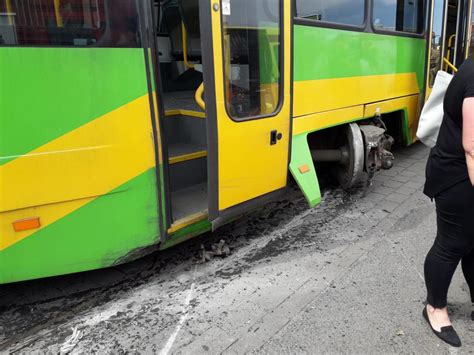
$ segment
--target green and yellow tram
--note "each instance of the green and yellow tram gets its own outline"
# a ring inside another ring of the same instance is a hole
[[[391,134],[401,145],[414,143],[418,116],[438,68],[453,70],[470,54],[472,1],[462,0],[337,0],[0,0],[0,284],[107,267],[137,258],[155,245],[163,249],[215,228],[284,192],[291,173],[312,207],[321,201],[316,168],[320,162],[329,163],[343,186],[353,186],[364,172],[371,174],[393,164]]]

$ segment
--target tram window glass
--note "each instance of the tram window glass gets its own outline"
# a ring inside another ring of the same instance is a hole
[[[363,25],[365,18],[365,0],[296,0],[296,16],[300,18],[333,23],[357,26]]]
[[[471,36],[470,41],[469,54],[470,56],[474,56],[474,6],[473,6],[471,18]]]
[[[444,0],[434,0],[433,24],[432,33],[430,56],[429,86],[433,87],[436,76],[438,72],[441,68],[441,53],[443,44],[442,41],[443,18],[444,14]]]
[[[408,33],[419,34],[423,33],[424,21],[423,11],[424,9],[424,0],[373,0],[373,25],[376,30],[403,32]]]
[[[70,46],[127,47],[136,47],[140,45],[139,34],[137,0],[0,0],[0,45],[15,46]]]
[[[237,120],[241,120],[272,115],[279,109],[281,81],[281,27],[280,0],[244,0],[236,1],[222,0],[222,17],[224,42],[224,63],[226,99],[226,107],[230,116]]]

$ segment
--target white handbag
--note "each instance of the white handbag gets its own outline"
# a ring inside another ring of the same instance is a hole
[[[444,115],[444,99],[446,91],[453,77],[451,74],[440,70],[437,74],[433,88],[430,96],[423,108],[420,118],[417,132],[416,134],[421,142],[431,148],[433,148],[436,144],[440,128]]]

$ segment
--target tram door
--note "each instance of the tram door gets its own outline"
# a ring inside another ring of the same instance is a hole
[[[209,154],[208,160],[209,180],[209,217],[215,226],[263,201],[287,185],[290,141],[290,72],[291,26],[290,1],[270,0],[201,0],[202,33],[206,36],[203,40],[206,113],[208,118]]]
[[[427,92],[426,99],[428,98],[435,80],[438,70],[443,70],[452,73],[461,65],[468,55],[470,45],[471,29],[471,22],[472,0],[433,0],[431,4],[431,23],[430,21],[431,35],[429,41],[429,50],[427,84]]]

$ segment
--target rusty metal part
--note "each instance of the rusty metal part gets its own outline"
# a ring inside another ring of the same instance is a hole
[[[364,136],[365,148],[365,169],[369,175],[369,179],[371,179],[377,171],[391,169],[394,164],[395,157],[390,151],[394,143],[394,139],[386,133],[386,129],[372,125],[362,125],[360,128]]]
[[[203,263],[210,261],[216,256],[222,257],[226,257],[230,255],[231,255],[231,250],[229,246],[227,245],[225,240],[221,240],[217,243],[215,243],[211,245],[211,250],[207,251],[204,246],[205,245],[201,245],[200,257],[200,261]]]

